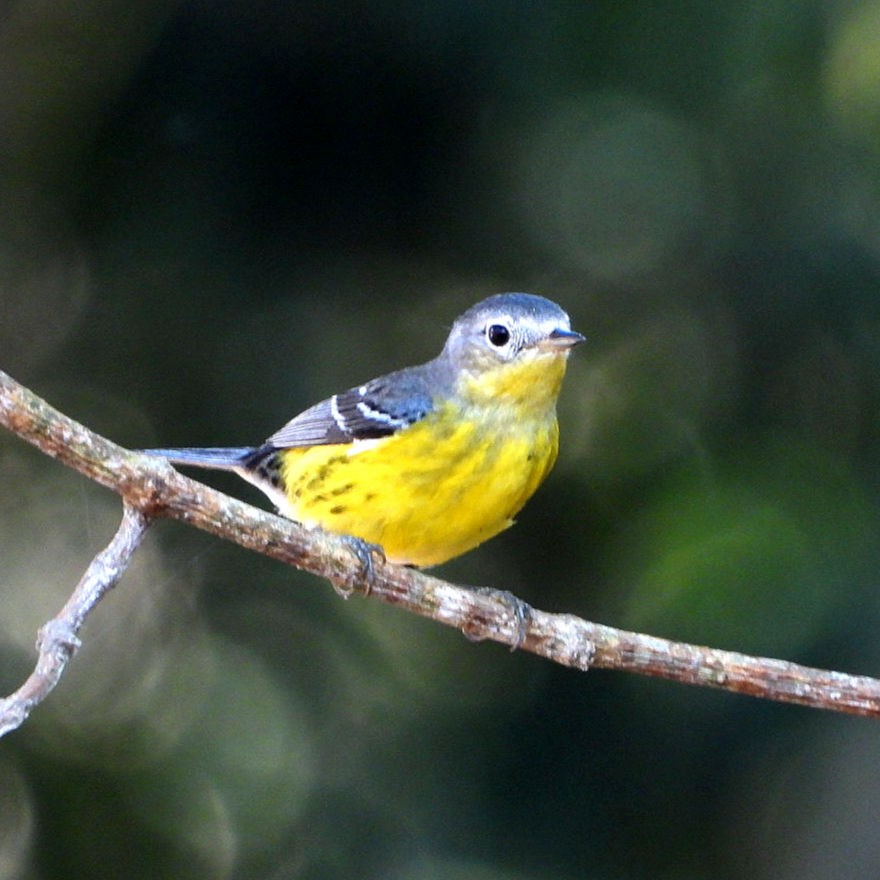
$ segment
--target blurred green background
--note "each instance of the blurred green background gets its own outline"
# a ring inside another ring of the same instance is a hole
[[[481,297],[504,290],[536,291],[560,302],[590,341],[574,353],[560,408],[563,448],[554,474],[507,533],[437,572],[456,581],[508,588],[533,604],[659,635],[867,674],[880,675],[877,499],[880,417],[880,2],[777,2],[369,3],[17,0],[0,9],[0,367],[74,417],[127,446],[255,444],[311,402],[393,368],[434,356],[454,316]],[[0,742],[0,878],[238,878],[519,880],[880,877],[880,726],[869,722],[607,672],[577,674],[357,598],[343,603],[325,583],[172,523],[156,526],[131,571],[86,624],[83,648],[60,687],[21,730]],[[0,686],[8,693],[31,668],[35,631],[59,606],[119,520],[119,501],[10,436],[0,436]],[[223,475],[205,480],[254,501],[258,494]]]

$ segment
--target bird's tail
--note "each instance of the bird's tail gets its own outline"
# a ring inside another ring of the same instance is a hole
[[[210,447],[208,448],[164,448],[139,450],[144,454],[163,458],[173,464],[223,470],[239,470],[248,466],[257,448],[253,447]]]

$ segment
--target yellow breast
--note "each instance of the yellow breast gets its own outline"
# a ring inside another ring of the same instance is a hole
[[[516,392],[505,397],[499,390],[485,398],[467,393],[437,408],[424,419],[390,437],[344,445],[288,449],[282,452],[282,475],[287,503],[284,513],[295,520],[336,533],[352,535],[382,546],[389,561],[428,567],[460,555],[512,525],[513,518],[546,477],[556,460],[559,433],[553,404],[562,378],[543,370],[528,383],[527,371],[518,372],[506,390]]]

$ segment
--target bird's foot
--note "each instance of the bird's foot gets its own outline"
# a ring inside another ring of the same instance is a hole
[[[515,631],[515,637],[510,650],[515,651],[522,647],[527,638],[532,616],[532,607],[509,591],[488,587],[471,587],[474,591],[498,601],[505,606],[513,620]]]
[[[380,545],[368,542],[355,536],[345,535],[341,538],[357,559],[361,570],[355,575],[349,578],[345,584],[333,583],[335,591],[344,598],[348,598],[359,589],[365,597],[369,595],[375,581],[375,571],[373,557],[377,557],[381,562],[385,562],[385,554],[383,549]]]

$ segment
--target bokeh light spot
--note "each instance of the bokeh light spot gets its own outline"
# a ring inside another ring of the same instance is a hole
[[[685,237],[693,233],[705,208],[706,195],[697,134],[657,108],[625,95],[597,95],[570,101],[557,106],[524,144],[516,187],[520,219],[529,236],[563,265],[612,281],[650,270],[670,255]]]

